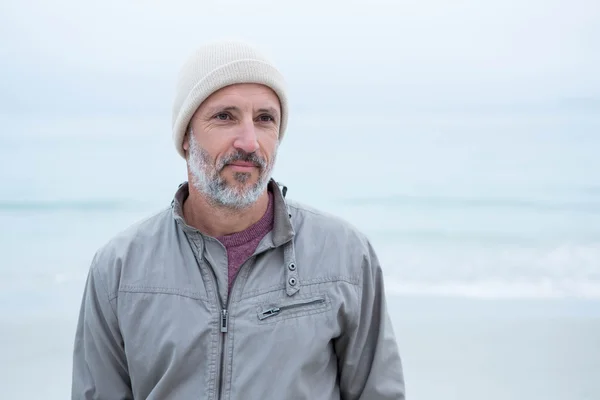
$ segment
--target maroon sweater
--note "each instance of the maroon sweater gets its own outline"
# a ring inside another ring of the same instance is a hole
[[[231,290],[233,282],[242,264],[253,254],[262,238],[273,228],[274,220],[273,194],[269,191],[269,201],[267,210],[261,219],[243,231],[228,235],[217,237],[218,240],[226,247],[228,259],[228,269],[229,293]]]

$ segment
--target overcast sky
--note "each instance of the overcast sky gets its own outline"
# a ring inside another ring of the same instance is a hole
[[[402,106],[427,107],[494,105],[544,105],[600,109],[600,2],[596,0],[499,0],[321,1],[141,1],[105,0],[98,3],[70,0],[3,0],[0,6],[0,112],[121,113],[170,112],[175,75],[186,55],[202,42],[221,37],[238,37],[255,42],[271,54],[285,74],[290,84],[292,102],[298,109],[364,106],[373,108]]]

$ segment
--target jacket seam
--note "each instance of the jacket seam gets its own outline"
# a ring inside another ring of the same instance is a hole
[[[117,291],[124,293],[137,293],[160,294],[175,295],[179,296],[203,301],[208,302],[208,298],[204,296],[200,295],[195,292],[176,289],[165,288],[161,287],[141,286],[124,285]]]
[[[92,270],[106,294],[107,296],[110,308],[116,320],[118,321],[118,319],[116,311],[113,304],[113,300],[117,298],[116,294],[111,295],[105,282],[101,275],[99,270],[95,267],[94,266]]]
[[[349,276],[332,276],[330,277],[320,278],[316,278],[302,281],[304,285],[310,284],[310,285],[314,284],[330,282],[334,282],[341,281],[352,284],[358,286],[360,283],[360,276],[353,277]]]
[[[288,204],[289,207],[297,211],[301,211],[309,213],[316,216],[324,216],[324,214],[310,209],[293,204]]]

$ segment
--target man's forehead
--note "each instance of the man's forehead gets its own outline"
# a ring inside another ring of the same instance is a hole
[[[253,110],[262,109],[278,113],[280,108],[279,100],[275,93],[270,88],[264,87],[253,90],[236,90],[232,87],[229,91],[216,92],[204,101],[201,108],[209,110],[220,109],[253,109]]]
[[[266,85],[254,83],[239,83],[226,86],[218,90],[211,94],[208,98],[214,98],[230,96],[239,96],[248,97],[252,96],[263,97],[272,97],[277,98],[275,91]]]
[[[275,114],[279,114],[278,107],[270,102],[258,104],[259,103],[251,104],[238,104],[234,102],[218,101],[211,104],[205,104],[203,108],[206,112],[231,111],[247,111],[251,110],[257,112],[269,112]]]

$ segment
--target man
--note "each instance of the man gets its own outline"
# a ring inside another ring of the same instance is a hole
[[[388,400],[405,398],[402,365],[386,305],[382,272],[376,255],[366,237],[344,221],[285,198],[287,189],[270,178],[278,147],[285,134],[289,111],[284,80],[276,68],[254,47],[238,42],[216,42],[201,47],[183,66],[177,87],[173,115],[173,136],[177,152],[187,161],[188,180],[177,191],[170,207],[114,237],[94,255],[86,284],[75,338],[72,399],[232,399]]]

